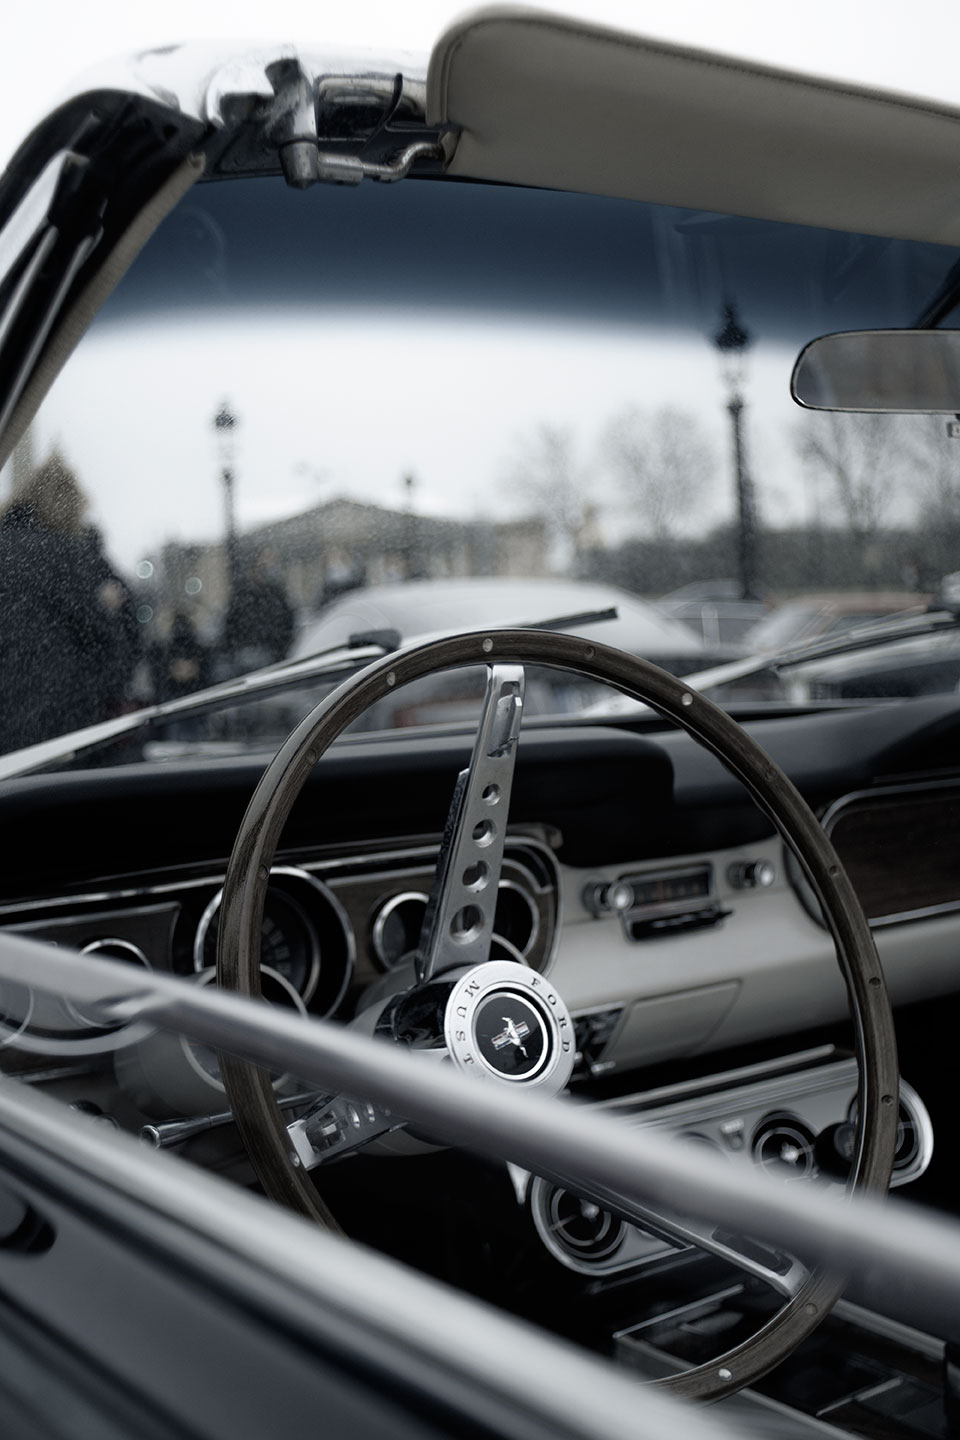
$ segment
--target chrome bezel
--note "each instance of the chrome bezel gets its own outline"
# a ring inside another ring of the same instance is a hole
[[[138,964],[149,971],[152,967],[144,951],[132,942],[116,937],[106,936],[89,942],[81,947],[80,953],[95,955],[105,951],[123,950]],[[94,1019],[72,1000],[65,998],[63,1002],[67,1012],[76,1023],[88,1029],[99,1031],[122,1029],[122,1023],[108,1026]]]
[[[35,993],[33,989],[25,984],[20,987],[25,993],[25,1013],[19,1024],[15,1027],[0,1019],[0,1050],[9,1045],[21,1046],[21,1037],[28,1028],[32,1017],[35,1004]]]
[[[355,938],[344,908],[325,881],[354,878],[349,872],[358,867],[368,876],[373,866],[380,867],[385,881],[399,878],[411,862],[435,863],[438,847],[436,839],[412,836],[403,838],[394,849],[384,840],[375,841],[369,851],[354,843],[345,845],[341,854],[327,854],[316,848],[311,853],[319,858],[303,859],[299,865],[277,865],[272,869],[308,878],[323,886],[328,899],[335,905],[350,937],[351,971],[355,958]],[[149,884],[129,885],[119,884],[112,888],[0,904],[0,915],[27,915],[38,912],[58,912],[93,903],[101,904],[159,896],[174,896],[215,886],[221,892],[224,878],[221,870],[205,874],[194,874]],[[562,925],[562,890],[556,857],[548,844],[538,836],[508,830],[506,850],[528,849],[536,851],[553,877],[556,917],[550,944],[539,973],[549,974],[556,959]],[[507,860],[527,875],[534,890],[546,889],[517,855],[508,853]]]
[[[832,1046],[822,1046],[767,1061],[601,1102],[596,1108],[628,1124],[657,1126],[684,1140],[695,1136],[713,1146],[733,1165],[755,1165],[750,1135],[743,1133],[744,1144],[734,1149],[717,1138],[716,1130],[726,1117],[744,1117],[752,1109],[758,1110],[758,1125],[765,1112],[793,1110],[802,1124],[813,1125],[806,1103],[823,1092],[854,1097],[857,1079],[856,1060],[838,1057]],[[566,1267],[585,1275],[628,1273],[691,1249],[680,1241],[665,1241],[640,1226],[628,1224],[624,1244],[602,1259],[577,1256],[566,1249],[553,1235],[547,1204],[553,1182],[518,1171],[525,1183],[528,1178],[531,1215],[538,1236],[551,1255]],[[934,1143],[933,1125],[922,1101],[910,1083],[900,1080],[900,1104],[910,1112],[917,1138],[917,1151],[891,1173],[891,1189],[906,1185],[924,1173],[932,1158]],[[785,1180],[787,1184],[814,1185],[841,1195],[846,1182],[822,1174]],[[851,1099],[836,1111],[836,1118],[850,1117]]]
[[[392,961],[385,955],[384,930],[390,917],[401,904],[412,901],[421,902],[425,913],[429,898],[423,891],[404,890],[391,896],[376,911],[371,930],[371,947],[378,967],[385,972],[392,970],[405,957]],[[530,932],[525,945],[521,948],[498,931],[494,930],[491,936],[491,947],[495,942],[516,962],[526,964],[528,955],[538,937],[540,929],[540,916],[533,898],[524,887],[513,880],[501,878],[498,887],[498,892],[508,889],[520,896],[529,911],[531,922]]]
[[[498,892],[509,890],[520,896],[530,913],[531,923],[530,933],[524,945],[518,946],[495,930],[494,937],[512,951],[521,953],[525,960],[532,949],[538,937],[540,928],[540,916],[533,898],[525,888],[512,879],[501,877],[498,887]]]
[[[429,897],[421,891],[403,891],[395,894],[385,901],[376,912],[371,931],[371,945],[378,964],[383,971],[388,972],[401,962],[404,957],[394,960],[389,959],[384,952],[384,932],[387,922],[399,905],[411,901],[421,902],[425,913]]]
[[[345,944],[344,972],[335,997],[320,1013],[327,1015],[333,1013],[342,1001],[354,969],[356,948],[353,930],[343,906],[324,883],[305,870],[295,866],[279,865],[271,867],[270,876],[297,880],[309,886],[332,910],[342,930]],[[302,991],[296,991],[308,1005],[316,991],[320,976],[322,960],[319,938],[313,921],[300,902],[284,890],[276,892],[300,914],[309,938],[311,950],[308,977]],[[205,907],[195,932],[192,952],[194,971],[197,976],[209,967],[204,956],[204,947],[210,926],[222,903],[223,891],[222,885]],[[262,967],[265,973],[271,967]]]
[[[201,1063],[195,1053],[195,1043],[183,1034],[177,1034],[177,1040],[181,1050],[192,1071],[199,1077],[202,1082],[220,1093],[226,1094],[221,1078],[213,1076]],[[307,1017],[306,1005],[299,993],[291,983],[277,971],[268,966],[261,966],[261,973],[277,983],[290,999],[294,1010],[303,1017]],[[203,971],[197,974],[196,983],[202,986],[216,983],[216,967],[206,967]],[[275,1090],[279,1090],[290,1078],[289,1073],[272,1077],[271,1084]]]

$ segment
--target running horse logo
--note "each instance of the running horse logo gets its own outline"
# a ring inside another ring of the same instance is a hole
[[[497,1035],[492,1038],[492,1044],[498,1052],[508,1044],[514,1044],[524,1057],[528,1058],[526,1049],[522,1042],[530,1033],[530,1027],[523,1019],[518,1023],[507,1017],[503,1017],[505,1029]]]

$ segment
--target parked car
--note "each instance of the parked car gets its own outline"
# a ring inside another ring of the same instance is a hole
[[[794,474],[794,434],[830,405],[856,458],[898,455],[887,420],[898,409],[960,412],[956,333],[937,327],[958,302],[960,223],[953,203],[960,110],[499,6],[456,21],[423,64],[401,54],[373,62],[292,47],[160,47],[79,86],[25,139],[0,184],[0,460],[10,459],[0,515],[0,706],[12,720],[0,770],[6,837],[0,891],[0,1424],[6,1436],[525,1436],[948,1435],[955,1414],[960,1317],[954,1104],[960,926],[960,696],[718,707],[597,625],[545,631],[555,604],[464,623],[430,591],[433,638],[314,636],[336,646],[145,708],[116,680],[119,639],[182,615],[208,635],[258,567],[291,608],[317,595],[318,575],[488,569],[492,549],[571,570],[642,534],[665,479],[688,496],[683,523],[736,527],[748,436],[761,433],[771,492]],[[486,674],[479,721],[342,735],[406,687],[480,665]],[[300,708],[275,749],[254,726],[235,754],[184,753],[182,725],[272,695]],[[524,717],[526,672],[547,666],[641,701],[645,709]],[[831,385],[788,387],[797,356],[848,331],[858,335]],[[633,497],[612,488],[592,442],[627,412]],[[729,351],[757,339],[747,397],[717,373],[717,329]],[[950,478],[909,431],[913,494]],[[662,471],[647,441],[663,409],[678,443]],[[318,476],[350,525],[335,535]]]
[[[861,592],[812,594],[789,599],[778,605],[742,636],[744,647],[751,653],[771,652],[835,637],[858,626],[903,612],[925,609],[931,597],[910,592],[871,590]]]
[[[743,648],[748,636],[768,613],[765,601],[744,598],[741,583],[735,580],[692,582],[660,598],[656,604],[664,613],[685,623],[709,647],[716,649],[723,646]]]
[[[659,614],[657,609],[618,587],[570,581],[500,577],[475,577],[396,583],[353,590],[304,623],[290,654],[296,660],[373,636],[398,644],[441,631],[475,630],[486,625],[542,628],[590,637],[647,659],[678,675],[730,658],[731,650],[708,649],[676,621]],[[371,709],[363,721],[364,728],[379,729],[477,717],[485,686],[484,667],[433,677]],[[527,678],[525,708],[528,715],[572,714],[597,701],[604,688],[558,671],[533,667]]]

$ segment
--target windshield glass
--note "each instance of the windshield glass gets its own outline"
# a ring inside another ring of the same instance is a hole
[[[2,477],[0,625],[6,675],[0,741],[6,751],[281,660],[313,654],[375,631],[385,645],[442,629],[544,621],[616,608],[618,620],[567,624],[685,674],[772,646],[766,616],[811,614],[830,591],[823,629],[927,601],[941,574],[956,569],[960,500],[960,441],[949,440],[943,418],[811,414],[791,403],[788,380],[799,348],[826,330],[911,324],[957,260],[956,250],[588,196],[429,181],[293,192],[277,179],[197,186],[149,243],[68,364]],[[160,743],[258,743],[276,738],[319,694],[317,685],[296,695],[168,726]],[[789,691],[793,702],[954,689],[960,670],[944,664],[943,637],[929,683],[922,648],[883,673],[911,667],[912,683],[817,676]],[[460,719],[476,706],[481,680],[467,673],[427,683],[367,718],[374,729]],[[596,703],[595,687],[541,674],[530,678],[528,712],[566,714]]]

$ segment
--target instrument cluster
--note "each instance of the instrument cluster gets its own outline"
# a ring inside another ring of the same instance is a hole
[[[264,999],[317,1016],[350,1019],[368,988],[410,959],[417,944],[437,861],[438,841],[428,840],[283,857],[271,870],[262,923],[261,957]],[[129,965],[180,974],[202,984],[214,982],[224,871],[169,872],[97,891],[6,906],[0,918],[3,928]],[[221,1089],[216,1061],[183,1041],[182,1049],[198,1084],[161,1085],[156,1076],[169,1070],[168,1044],[134,1063],[120,1052],[140,1046],[133,1027],[109,1023],[64,999],[11,987],[0,999],[0,1038],[4,1070],[39,1071],[53,1059],[84,1062],[117,1052],[117,1070],[136,1077],[132,1088],[146,1100],[152,1088],[183,1113],[193,1113],[194,1103],[210,1106],[209,1084]],[[549,967],[557,943],[559,904],[558,871],[545,834],[531,832],[509,837],[501,876],[491,958],[518,961],[542,973]]]

